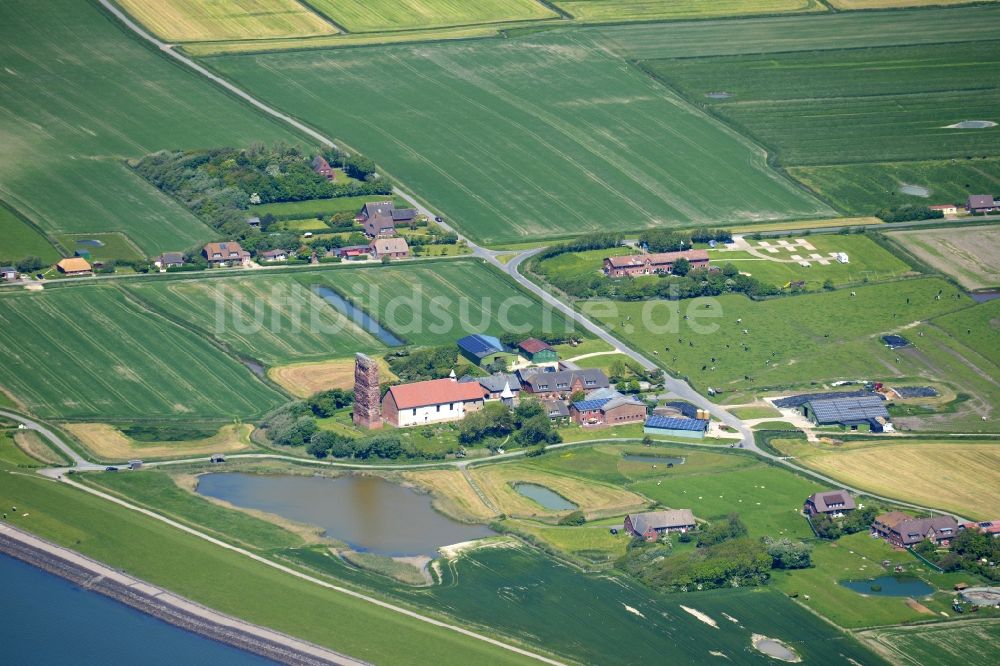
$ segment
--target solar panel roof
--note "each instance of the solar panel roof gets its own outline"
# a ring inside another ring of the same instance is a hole
[[[702,431],[706,429],[708,421],[704,419],[692,419],[668,417],[655,415],[648,418],[644,425],[647,427],[676,430],[681,430]]]

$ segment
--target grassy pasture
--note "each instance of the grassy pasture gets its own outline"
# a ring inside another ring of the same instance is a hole
[[[721,55],[777,53],[826,49],[869,48],[875,46],[933,44],[996,39],[991,31],[969,31],[968,25],[993,25],[1000,13],[1000,8],[993,4],[958,8],[930,8],[913,11],[869,12],[843,12],[820,15],[791,15],[742,19],[680,22],[666,25],[656,23],[602,26],[586,30],[588,35],[595,35],[616,52],[626,57],[640,60]]]
[[[200,337],[138,306],[115,287],[85,285],[28,293],[13,293],[0,298],[0,383],[22,401],[30,411],[42,417],[76,419],[227,418],[256,416],[282,403],[283,397],[260,382],[245,368]]]
[[[824,5],[816,0],[725,0],[708,3],[690,0],[555,0],[554,4],[580,21],[595,21],[664,20],[694,18],[710,18],[726,16],[742,16],[746,15],[825,11]]]
[[[791,250],[781,249],[776,253],[770,253],[757,247],[757,241],[749,241],[763,256],[783,260],[779,262],[767,260],[744,252],[723,250],[709,250],[711,260],[720,264],[731,263],[739,269],[767,283],[782,286],[792,281],[805,281],[807,289],[818,290],[828,278],[836,285],[883,281],[897,278],[911,271],[911,267],[864,235],[822,234],[802,237],[816,249],[805,250],[798,246]],[[831,252],[845,252],[849,257],[849,264],[841,264],[829,256]],[[811,262],[811,267],[803,267],[798,262],[791,260],[791,256],[799,256]],[[830,263],[824,266],[809,256],[814,253],[819,254]],[[771,246],[781,248],[775,240],[768,240]]]
[[[119,5],[152,32],[164,40],[172,42],[230,40],[278,37],[302,37],[335,34],[338,30],[306,6],[295,0],[228,0],[224,2],[213,2],[209,0],[118,0]]]
[[[788,167],[788,173],[840,209],[852,214],[869,214],[886,205],[955,203],[964,202],[969,194],[998,191],[1000,187],[1000,159],[993,157],[977,157],[972,159],[957,159],[922,161],[884,162],[865,164],[842,164]],[[900,188],[905,184],[925,187],[930,193],[926,198],[904,193]]]
[[[211,238],[213,232],[185,209],[130,172],[122,160],[162,149],[246,144],[255,141],[296,143],[300,138],[140,44],[90,2],[11,0],[0,5],[0,62],[0,140],[6,157],[0,165],[0,196],[49,233],[91,233],[124,231],[146,254],[185,249]]]
[[[988,83],[1000,62],[996,41],[959,44],[816,51],[812,52],[683,59],[646,63],[656,76],[681,90],[688,99],[705,106],[735,126],[744,129],[776,153],[776,157],[783,166],[867,162],[875,155],[882,161],[891,161],[991,155],[1000,154],[1000,132],[994,128],[981,130],[943,129],[948,125],[967,119],[992,120],[1000,100],[1000,86]],[[725,99],[709,99],[707,93],[726,92],[732,96]]]
[[[1000,441],[941,441],[923,439],[918,441],[903,440],[854,443],[835,449],[807,444],[801,440],[777,441],[772,443],[782,451],[795,456],[798,462],[846,484],[877,494],[936,508],[954,511],[964,516],[982,520],[987,520],[1000,513],[1000,498],[994,490],[1000,486]],[[970,469],[978,470],[975,475],[967,474]]]
[[[926,264],[954,278],[963,286],[969,289],[980,289],[1000,286],[1000,227],[988,226],[971,227],[949,227],[915,230],[901,230],[888,236]]]
[[[972,347],[1000,368],[1000,299],[994,299],[960,311],[935,318],[932,323],[955,339],[962,340],[965,345]]]
[[[571,476],[542,471],[527,465],[489,465],[472,469],[471,473],[484,493],[503,514],[516,517],[551,518],[566,514],[569,510],[555,511],[545,508],[517,492],[513,486],[521,482],[537,484],[546,487],[574,504],[589,517],[624,514],[629,511],[640,510],[649,502],[642,496],[618,487],[586,481]]]
[[[881,343],[879,336],[915,322],[967,307],[971,301],[949,284],[939,279],[920,279],[858,287],[855,291],[841,290],[755,302],[740,295],[724,295],[708,300],[714,307],[704,311],[704,299],[680,302],[656,301],[631,303],[598,301],[586,303],[582,309],[679,376],[688,376],[695,386],[703,390],[707,385],[731,391],[793,386],[814,381],[876,377],[912,376],[930,369],[904,355],[894,354]],[[941,289],[942,299],[935,298]]]
[[[557,14],[540,2],[533,0],[478,0],[471,2],[464,0],[309,0],[309,4],[352,32],[374,32],[392,30],[408,30],[528,20],[557,18]]]
[[[736,222],[829,216],[829,209],[768,168],[763,151],[685,104],[665,88],[606,50],[606,43],[587,32],[552,31],[515,39],[213,58],[210,64],[257,94],[364,151],[405,184],[432,202],[451,223],[480,243],[504,243],[523,239],[657,226],[708,224],[724,219]],[[394,90],[396,104],[372,106],[367,100],[387,89]],[[722,191],[713,184],[725,181]]]
[[[61,257],[49,240],[17,216],[5,206],[0,205],[0,236],[3,240],[3,244],[0,248],[0,260],[4,265],[17,259],[28,256],[37,256],[48,262],[54,263]]]
[[[86,234],[58,234],[56,237],[60,244],[72,253],[84,250],[89,252],[92,260],[100,261],[117,260],[142,260],[145,256],[123,232],[110,232],[108,233]],[[95,240],[102,244],[98,247],[79,241]]]
[[[245,274],[232,277],[193,280],[149,281],[131,284],[127,288],[157,309],[224,342],[238,352],[269,365],[321,359],[363,351],[379,351],[385,347],[350,319],[341,314],[292,275]]]
[[[68,423],[63,427],[75,437],[99,460],[125,460],[136,457],[145,459],[175,457],[193,455],[236,452],[250,448],[249,436],[253,428],[247,424],[223,426],[214,436],[196,440],[152,442],[140,441],[131,438],[113,426],[101,423]]]

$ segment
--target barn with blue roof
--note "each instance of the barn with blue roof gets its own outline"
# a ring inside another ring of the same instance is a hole
[[[680,418],[652,415],[646,421],[644,427],[644,434],[654,434],[663,436],[699,439],[703,438],[710,422],[705,419]]]
[[[507,350],[497,337],[484,334],[472,334],[459,339],[457,343],[461,355],[479,367],[487,368],[502,363],[505,370],[513,367],[517,360],[517,353]]]

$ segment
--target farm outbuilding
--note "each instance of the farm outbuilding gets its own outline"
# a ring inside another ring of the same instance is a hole
[[[854,430],[878,432],[891,428],[888,423],[889,415],[881,395],[813,400],[805,403],[801,406],[802,414],[817,425],[824,426],[837,425]]]
[[[85,259],[81,257],[71,257],[63,259],[57,263],[57,269],[62,273],[66,275],[88,275],[92,273],[92,268],[89,262]]]
[[[514,366],[517,361],[517,354],[506,349],[502,342],[495,336],[480,334],[472,334],[458,340],[457,344],[461,355],[479,367],[487,367],[498,362],[504,363],[508,368]]]
[[[645,421],[644,434],[655,434],[665,436],[698,439],[703,438],[710,422],[706,419],[676,418],[657,415],[652,415]]]
[[[4,266],[0,268],[0,279],[7,281],[12,281],[18,279],[18,273],[14,266]]]

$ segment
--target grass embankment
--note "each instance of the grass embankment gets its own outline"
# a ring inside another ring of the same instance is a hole
[[[191,440],[186,439],[166,441],[143,441],[131,438],[112,425],[100,423],[66,423],[63,427],[76,438],[96,459],[109,461],[122,460],[137,457],[145,459],[171,458],[218,453],[231,453],[251,448],[250,436],[254,426],[248,424],[230,425],[223,426],[212,436]]]
[[[643,21],[712,18],[731,16],[827,11],[823,4],[817,0],[725,0],[707,3],[696,0],[681,0],[670,2],[650,2],[646,0],[554,0],[554,4],[582,22],[609,22],[638,20]]]
[[[508,652],[303,581],[179,531],[157,521],[58,483],[3,471],[3,481],[0,485],[0,501],[6,506],[19,506],[13,524],[208,606],[368,661],[422,664],[432,663],[461,665],[480,660],[491,663],[522,663],[527,660]],[[371,627],[379,627],[382,639],[371,641]]]
[[[1000,497],[996,491],[1000,486],[1000,440],[935,440],[927,437],[916,440],[852,441],[836,445],[807,443],[803,440],[773,440],[771,444],[785,454],[794,456],[799,463],[853,487],[925,506],[954,511],[964,516],[986,521],[1000,515]]]

